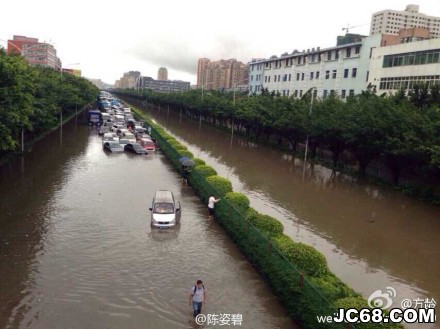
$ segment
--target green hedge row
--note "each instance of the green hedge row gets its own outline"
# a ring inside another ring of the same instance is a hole
[[[273,217],[262,214],[250,207],[249,199],[241,193],[233,192],[231,182],[224,178],[217,175],[216,170],[205,164],[203,160],[197,159],[182,145],[159,126],[155,124],[143,113],[138,110],[134,109],[135,113],[142,117],[153,129],[152,135],[160,142],[160,146],[165,155],[171,160],[177,170],[181,169],[178,159],[183,156],[191,157],[197,164],[189,176],[189,183],[205,203],[211,193],[222,199],[215,207],[216,219],[251,262],[267,280],[288,311],[303,328],[361,328],[365,329],[382,328],[404,328],[395,324],[359,324],[348,326],[344,324],[328,324],[318,323],[317,316],[324,316],[331,315],[339,308],[362,308],[367,307],[367,301],[346,285],[329,270],[325,257],[313,247],[293,241],[290,237],[283,234],[283,225]]]

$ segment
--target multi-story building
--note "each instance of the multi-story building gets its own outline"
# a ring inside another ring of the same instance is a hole
[[[257,94],[261,93],[263,86],[264,73],[265,59],[253,59],[252,60],[249,64],[249,92],[252,93],[257,93]],[[268,79],[266,77],[266,83]],[[270,83],[270,79],[269,77],[269,81]]]
[[[210,62],[210,60],[206,58],[202,58],[198,60],[197,79],[197,86],[198,88],[202,88],[202,83],[203,85],[206,80],[206,68],[207,66]]]
[[[414,27],[427,28],[430,32],[430,38],[436,38],[440,37],[440,17],[429,16],[419,12],[419,5],[407,5],[404,11],[391,10],[389,9],[377,12],[372,15],[370,30],[370,35],[377,34],[398,34],[401,29],[411,28]]]
[[[427,29],[411,28],[400,31],[398,35],[385,35],[377,34],[367,37],[363,37],[362,41],[324,49],[314,48],[300,52],[296,51],[290,54],[285,53],[279,57],[275,56],[265,60],[257,60],[250,62],[249,92],[259,94],[264,87],[271,91],[278,92],[283,96],[301,97],[313,87],[315,96],[324,97],[334,93],[345,99],[348,95],[357,94],[367,89],[370,83],[375,86],[378,92],[392,93],[401,87],[409,89],[417,82],[425,82],[434,83],[439,81],[440,73],[440,38],[426,39],[428,33]]]
[[[57,56],[56,50],[51,44],[45,43],[41,43],[35,38],[30,38],[23,36],[18,36],[14,35],[12,40],[8,40],[8,49],[7,51],[9,54],[14,53],[19,53],[27,60],[30,65],[38,65],[52,68],[56,70],[61,70],[61,60]]]
[[[168,72],[166,68],[164,67],[160,67],[158,71],[158,76],[157,80],[168,80]]]
[[[136,87],[136,83],[141,74],[139,71],[128,71],[130,72],[125,72],[121,78],[115,82],[115,86],[118,88],[127,89]]]
[[[190,88],[190,82],[188,82],[177,80],[154,80],[154,78],[141,76],[137,80],[136,84],[136,88],[144,89],[148,89],[157,92],[164,93],[179,92],[188,91]]]
[[[249,92],[259,94],[263,88],[279,93],[283,96],[301,97],[313,87],[316,97],[324,97],[333,92],[344,98],[350,94],[356,94],[365,89],[365,83],[368,77],[368,61],[362,60],[369,57],[371,48],[380,46],[381,35],[369,37],[364,37],[361,42],[351,43],[324,49],[319,47],[301,51],[295,50],[291,54],[285,53],[280,56],[273,56],[269,59],[250,63],[250,75]]]
[[[31,38],[24,36],[14,35],[12,40],[8,40],[7,43],[7,53],[9,54],[13,54],[13,53],[22,55],[22,50],[23,44],[31,45],[39,43],[37,38]]]
[[[247,85],[248,81],[248,74],[249,70],[247,65],[234,59],[214,61],[212,63],[209,59],[203,58],[198,60],[197,88],[213,89],[212,90],[224,89],[228,90],[233,89],[240,85]]]
[[[400,89],[411,90],[417,83],[440,84],[440,38],[431,39],[404,43],[398,43],[383,47],[379,47],[372,49],[369,70],[370,73],[367,82],[375,86],[378,93],[395,93]]]

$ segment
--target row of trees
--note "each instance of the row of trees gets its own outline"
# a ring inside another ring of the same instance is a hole
[[[65,116],[75,113],[76,109],[80,109],[95,99],[98,91],[88,80],[65,73],[61,78],[60,73],[48,68],[31,66],[19,55],[9,55],[0,47],[0,155],[19,149],[22,130],[26,131],[27,140],[32,138],[56,126],[59,121],[61,110]]]
[[[184,111],[185,114],[219,125],[234,129],[258,140],[263,139],[289,143],[293,151],[309,137],[310,152],[312,159],[318,147],[330,150],[333,156],[333,166],[339,166],[343,152],[349,153],[356,158],[360,175],[365,175],[367,166],[374,160],[380,159],[390,169],[395,184],[398,184],[401,171],[409,167],[419,171],[428,169],[430,173],[438,175],[440,171],[440,85],[431,86],[421,85],[411,91],[408,98],[403,90],[391,96],[379,95],[372,88],[343,100],[334,94],[322,99],[312,99],[311,90],[300,99],[284,97],[264,90],[261,95],[249,95],[240,94],[235,97],[230,93],[223,93],[210,91],[203,96],[197,90],[179,94],[159,94],[148,91],[124,90],[119,92],[164,106],[168,104],[171,108]]]

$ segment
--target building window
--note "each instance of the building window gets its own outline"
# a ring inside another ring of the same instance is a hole
[[[299,97],[302,97],[303,91],[301,89],[300,92]]]
[[[319,77],[320,72],[318,71],[316,71],[316,79],[320,78]]]
[[[282,81],[280,79],[280,75],[278,75],[278,81]]]
[[[270,80],[271,76],[268,76],[268,81],[270,84]]]
[[[346,56],[347,58],[351,57],[351,48],[347,48],[346,51]]]
[[[359,54],[360,52],[360,46],[356,46],[355,49],[355,54]]]
[[[344,69],[344,78],[348,78],[349,73],[349,69]]]
[[[300,79],[300,73],[297,73],[297,81],[301,80]]]
[[[330,71],[328,70],[326,70],[326,73],[325,78],[328,79],[329,79],[330,75]]]
[[[250,86],[249,89],[252,94],[252,92],[253,86]]]
[[[345,90],[341,90],[341,97],[343,100],[346,96],[346,90],[344,89]]]
[[[301,80],[304,80],[305,74],[303,73],[301,73]]]
[[[350,97],[354,96],[354,90],[352,89],[350,90],[349,91],[349,95]]]
[[[336,79],[337,75],[337,70],[333,70],[332,74],[332,78],[335,79]]]
[[[331,51],[328,51],[327,56],[327,60],[331,60],[332,59],[332,55]]]
[[[355,78],[357,74],[357,68],[353,68],[352,71],[352,77]]]
[[[328,91],[327,90],[323,90],[323,97],[327,97],[328,93]]]
[[[251,75],[251,81],[253,81],[253,77],[255,76]]]
[[[339,50],[336,50],[335,53],[335,58],[336,60],[339,59]]]
[[[298,97],[298,90],[295,90],[294,93],[294,97]]]
[[[287,97],[289,97],[290,91],[291,90],[287,90]]]
[[[301,57],[298,57],[297,60],[297,64],[300,65],[301,63]]]
[[[314,72],[310,72],[310,80],[313,80],[314,76]]]
[[[288,82],[289,81],[291,81],[291,74],[289,74]]]
[[[285,73],[283,81],[287,81],[287,79],[288,75],[286,74]]]
[[[274,82],[277,82],[277,77],[278,76],[274,75]]]
[[[267,82],[267,76],[265,76],[265,82]]]

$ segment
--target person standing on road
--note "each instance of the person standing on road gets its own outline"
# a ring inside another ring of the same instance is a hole
[[[213,219],[214,213],[214,207],[216,202],[220,201],[220,197],[219,199],[215,199],[213,195],[211,194],[208,201],[209,219]]]
[[[203,284],[202,280],[197,280],[196,284],[195,286],[191,288],[191,291],[189,297],[189,305],[192,305],[193,312],[193,316],[195,317],[199,314],[200,314],[202,310],[202,304],[203,306],[206,302],[206,290]]]

